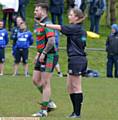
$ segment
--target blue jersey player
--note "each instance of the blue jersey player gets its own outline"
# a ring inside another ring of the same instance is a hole
[[[4,68],[5,56],[5,48],[8,43],[8,34],[7,30],[3,28],[3,24],[4,25],[2,20],[0,20],[0,75],[3,75]]]

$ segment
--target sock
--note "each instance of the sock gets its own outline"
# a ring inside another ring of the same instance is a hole
[[[73,97],[74,95],[74,100],[75,104],[74,108],[75,112],[74,110],[75,114],[79,116],[81,112],[81,108],[83,99],[83,93],[74,93]]]
[[[40,103],[41,107],[41,110],[47,110],[48,109],[48,105],[49,101],[45,101],[45,102]]]
[[[41,86],[37,86],[37,87],[41,94],[43,93],[43,87]]]
[[[70,97],[73,107],[73,112],[75,112],[75,104],[74,97],[74,93],[72,93],[71,95],[70,93]]]

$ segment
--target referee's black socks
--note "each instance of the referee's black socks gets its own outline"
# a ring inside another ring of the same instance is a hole
[[[71,94],[70,95],[71,100],[73,107],[73,112],[78,116],[79,116],[81,112],[81,108],[83,99],[83,93],[73,93]]]

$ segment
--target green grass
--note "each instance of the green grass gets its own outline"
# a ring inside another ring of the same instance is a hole
[[[88,62],[88,68],[95,70],[96,70],[100,73],[100,77],[96,78],[83,78],[82,82],[84,94],[84,101],[82,109],[81,120],[118,120],[118,114],[117,116],[118,110],[117,106],[118,104],[118,98],[117,91],[118,80],[114,78],[113,79],[109,79],[105,77],[106,71],[106,52],[104,51],[94,51],[86,50],[87,54]],[[17,116],[22,117],[31,116],[31,114],[38,111],[39,110],[39,106],[37,103],[41,100],[41,96],[38,91],[35,87],[32,82],[32,76],[34,64],[33,63],[34,57],[36,53],[36,49],[35,48],[31,48],[29,54],[29,69],[30,77],[25,79],[22,65],[19,66],[19,74],[21,74],[17,77],[12,77],[13,71],[12,69],[13,65],[13,58],[11,54],[11,48],[7,48],[6,51],[5,76],[0,76],[0,117],[7,116],[5,117]],[[51,81],[52,81],[52,97],[56,103],[58,107],[55,111],[51,112],[47,118],[42,118],[40,119],[47,120],[66,120],[66,116],[72,112],[72,108],[70,100],[68,94],[66,90],[66,78],[61,78],[57,77],[57,74],[54,70],[54,74]],[[101,48],[105,49],[105,43],[108,35],[110,31],[110,29],[105,26],[105,21],[103,16],[100,28],[100,39],[92,39],[88,38],[87,41],[87,48]],[[32,32],[33,30],[33,16],[34,2],[35,1],[31,0],[30,3],[27,8],[27,20],[28,26]],[[60,57],[59,61],[63,73],[66,74],[67,70],[67,56],[65,48],[64,50],[60,49],[59,53]],[[61,36],[60,45],[60,47],[66,47],[66,38],[65,36]],[[85,26],[86,30],[89,30],[89,20],[85,20]],[[66,20],[67,15],[64,15],[64,23],[67,23],[67,18]]]
[[[117,111],[118,113],[117,103],[118,105],[117,87],[118,81],[115,79],[109,79],[102,77],[98,78],[83,78],[82,84],[83,82],[84,100],[83,107],[81,116],[81,120],[117,120],[118,118]],[[17,117],[20,116],[20,117],[25,116],[31,116],[31,114],[39,110],[39,106],[37,103],[39,102],[39,98],[41,97],[38,91],[33,85],[31,79],[31,77],[27,78],[26,78],[22,76],[18,77],[14,77],[7,75],[6,76],[0,77],[0,116],[4,116],[8,117],[13,116]],[[55,73],[52,79],[52,98],[55,100],[58,107],[56,111],[51,112],[47,118],[43,118],[41,119],[54,120],[66,120],[65,116],[69,114],[70,113],[72,109],[68,94],[67,95],[66,87],[66,83],[65,78],[58,78]]]

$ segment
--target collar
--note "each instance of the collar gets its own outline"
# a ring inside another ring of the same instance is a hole
[[[42,23],[48,20],[48,16],[41,18],[40,22],[42,22]]]

